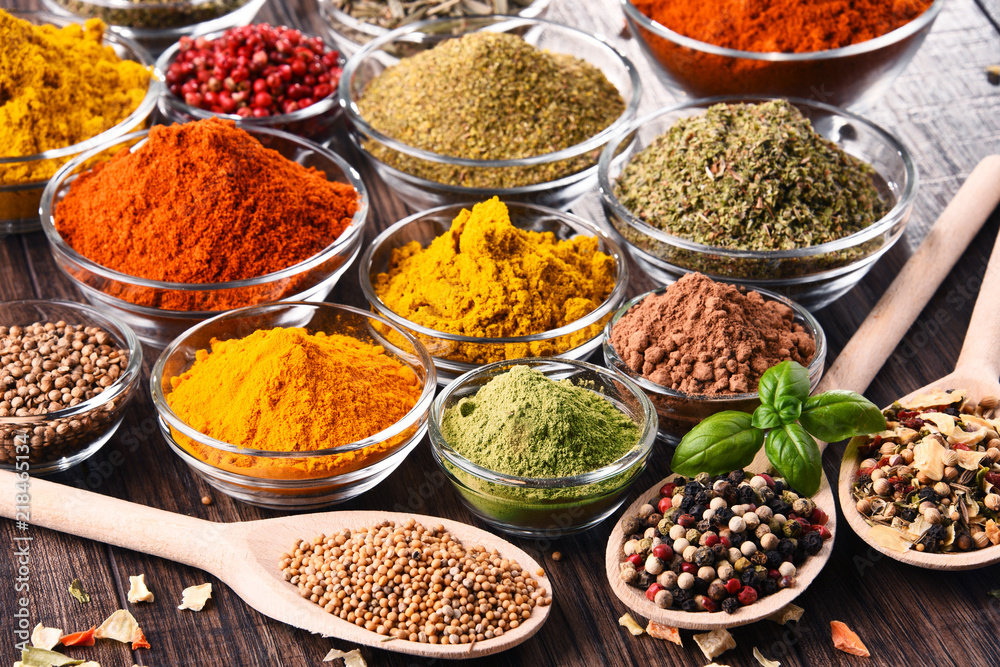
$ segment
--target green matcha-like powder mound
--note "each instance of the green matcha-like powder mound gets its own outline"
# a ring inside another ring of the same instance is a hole
[[[567,477],[592,471],[615,462],[636,445],[640,430],[635,422],[605,398],[590,390],[566,380],[554,381],[529,366],[517,365],[507,372],[492,379],[473,396],[462,399],[446,410],[442,422],[442,434],[451,447],[470,461],[498,473],[531,478]]]

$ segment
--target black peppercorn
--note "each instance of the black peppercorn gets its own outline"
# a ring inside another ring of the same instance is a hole
[[[698,520],[702,520],[701,519],[707,506],[698,504],[693,504],[688,512]]]
[[[728,479],[732,485],[737,485],[745,479],[745,474],[743,470],[735,470],[728,474]]]
[[[711,498],[708,492],[704,490],[702,490],[695,494],[695,501],[698,505],[707,506],[710,502]]]
[[[699,611],[697,603],[692,599],[684,601],[681,605],[681,609],[686,612],[694,612]]]
[[[656,576],[643,569],[639,574],[637,584],[640,588],[646,589],[656,580]]]
[[[690,590],[680,589],[679,587],[675,590],[671,590],[673,595],[675,604],[680,605],[689,600],[693,600],[693,594]]]
[[[812,532],[808,533],[801,539],[805,550],[808,554],[813,555],[817,554],[822,549],[823,539],[817,530]]]
[[[918,495],[919,501],[929,501],[935,503],[939,502],[940,496],[930,487],[923,487],[918,491]]]
[[[702,519],[695,526],[697,530],[701,533],[705,533],[711,531],[713,527],[713,525],[711,521],[707,519]]]
[[[785,560],[786,559],[791,556],[794,552],[796,548],[796,543],[793,539],[784,538],[779,540],[777,550]]]
[[[682,568],[684,563],[683,559],[674,559],[670,565],[670,570],[676,574],[680,574],[683,570]]]
[[[765,596],[770,595],[776,592],[778,587],[776,581],[768,577],[764,579],[761,583],[760,590],[761,595]]]
[[[679,508],[683,513],[688,513],[695,503],[693,496],[685,494],[680,503]]]
[[[723,507],[716,511],[716,517],[720,518],[728,524],[729,520],[735,515],[733,511],[728,507]]]
[[[755,503],[756,499],[756,495],[752,487],[748,485],[739,487],[737,491],[737,496],[738,504],[744,504]]]
[[[746,586],[749,586],[754,588],[758,588],[760,584],[760,577],[756,570],[751,568],[752,569],[746,569],[741,575],[740,581]]]
[[[722,608],[726,613],[731,614],[735,613],[741,605],[736,597],[729,597],[722,602]]]
[[[761,551],[756,551],[750,558],[750,562],[755,565],[767,566],[768,559],[765,553]]]
[[[745,541],[745,533],[733,532],[730,536],[730,542],[733,547],[739,548],[741,544]]]
[[[779,496],[788,488],[784,482],[776,479],[774,490],[776,495]]]
[[[710,547],[702,546],[697,548],[694,557],[694,563],[699,567],[710,566],[715,563],[715,553]]]
[[[717,561],[727,559],[728,555],[728,549],[725,545],[720,542],[711,547]]]
[[[776,550],[771,550],[766,552],[766,566],[770,569],[778,569],[780,565],[784,560],[782,554]]]
[[[684,487],[684,492],[685,496],[695,496],[698,492],[703,491],[703,486],[696,481],[691,481],[686,483]]]
[[[765,504],[771,500],[775,498],[775,492],[769,487],[765,486],[759,490],[758,494],[763,504]]]
[[[906,521],[911,522],[915,520],[918,514],[917,509],[912,507],[898,507],[897,514],[901,519]]]

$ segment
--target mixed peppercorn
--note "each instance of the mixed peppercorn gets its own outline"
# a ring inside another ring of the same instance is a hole
[[[1000,544],[1000,492],[1000,421],[994,417],[998,399],[991,397],[978,402],[965,400],[965,391],[948,391],[922,395],[904,404],[897,402],[883,411],[887,422],[887,431],[858,439],[859,467],[853,490],[856,507],[872,527],[871,537],[884,546],[902,551],[912,548],[922,552],[961,552]]]
[[[814,502],[793,492],[782,479],[763,474],[750,477],[740,469],[727,474],[713,477],[704,472],[693,479],[678,477],[661,487],[656,505],[644,504],[636,515],[624,516],[621,525],[626,538],[620,572],[623,582],[645,589],[645,596],[661,608],[678,608],[684,611],[733,612],[781,589],[794,586],[797,568],[811,555],[818,553],[831,534],[825,526],[829,517]]]
[[[234,114],[241,117],[261,117],[291,113],[309,106],[335,92],[341,74],[340,55],[336,50],[326,50],[322,37],[309,37],[296,30],[284,26],[274,27],[267,24],[255,24],[230,29],[217,39],[181,37],[178,54],[165,73],[166,83],[170,91],[189,105],[217,113]]]

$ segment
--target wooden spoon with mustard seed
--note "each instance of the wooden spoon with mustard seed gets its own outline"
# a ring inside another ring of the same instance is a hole
[[[202,569],[223,581],[249,605],[266,616],[314,633],[381,649],[431,658],[450,659],[477,658],[509,649],[533,636],[547,620],[551,606],[535,606],[526,620],[500,636],[471,644],[443,645],[388,638],[336,617],[300,594],[296,586],[284,581],[278,559],[301,541],[347,529],[363,529],[387,520],[400,524],[411,518],[425,526],[443,525],[452,537],[467,547],[477,545],[496,550],[502,558],[515,560],[523,570],[551,592],[551,583],[546,576],[537,576],[540,566],[529,555],[503,539],[475,527],[441,518],[382,511],[335,511],[237,523],[216,523],[169,512],[34,478],[30,479],[28,517],[15,505],[17,474],[0,470],[0,516],[165,558]],[[180,604],[180,600],[162,600],[162,604]]]
[[[903,397],[902,403],[933,390],[966,390],[966,400],[979,403],[983,398],[1000,396],[1000,305],[996,297],[1000,292],[1000,237],[998,237],[990,257],[961,352],[953,372]],[[965,552],[939,553],[925,553],[912,548],[903,540],[893,540],[888,528],[877,528],[886,536],[879,539],[857,508],[852,492],[860,461],[858,446],[862,439],[858,438],[851,441],[845,451],[840,470],[839,495],[844,514],[854,531],[874,549],[898,561],[924,568],[938,570],[961,570],[978,568],[1000,562],[1000,546],[990,546]],[[1000,191],[1000,181],[994,185]]]
[[[921,312],[970,242],[1000,201],[1000,156],[989,156],[980,162],[932,227],[925,238],[825,374],[815,392],[843,389],[863,392]],[[797,570],[793,587],[780,590],[730,614],[723,612],[688,612],[672,609],[661,609],[645,598],[644,591],[623,583],[619,573],[620,563],[624,558],[622,548],[627,538],[618,522],[611,533],[606,553],[606,570],[611,587],[622,602],[642,616],[670,626],[700,630],[733,627],[757,621],[779,611],[807,588],[830,558],[836,536],[836,510],[833,492],[824,473],[819,491],[812,499],[830,518],[826,526],[834,536],[825,541],[820,552],[808,558]],[[657,504],[660,486],[676,477],[671,475],[641,495],[624,514],[635,514],[644,503]],[[754,473],[768,472],[771,467],[762,449],[747,470]],[[992,345],[995,352],[1000,345],[1000,341],[995,337],[982,345]],[[844,510],[847,515],[856,510],[852,501]],[[827,443],[819,442],[821,452]]]

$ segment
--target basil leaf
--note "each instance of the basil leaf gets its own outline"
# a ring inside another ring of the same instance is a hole
[[[835,442],[851,437],[879,432],[886,429],[885,419],[880,410],[872,403],[859,394],[850,391],[834,390],[810,397],[803,406],[799,422],[810,434],[826,442]]]
[[[785,361],[768,369],[762,376],[759,383],[759,392],[761,403],[776,406],[778,401],[785,396],[792,396],[803,402],[807,400],[810,390],[808,370],[795,361]]]
[[[724,411],[711,416],[701,422],[682,438],[673,455],[671,466],[673,472],[690,477],[702,472],[716,475],[742,468],[750,464],[764,441],[764,431],[753,427],[751,414],[736,411]]]
[[[787,424],[792,423],[798,420],[800,416],[802,408],[802,401],[792,395],[779,398],[775,407],[782,424]]]
[[[782,425],[781,419],[777,411],[773,406],[766,404],[761,404],[754,412],[752,416],[752,424],[755,428],[766,429],[776,428]]]
[[[812,496],[819,490],[822,472],[821,453],[815,440],[800,425],[793,423],[768,432],[765,441],[765,451],[770,462],[781,475],[786,479],[793,489],[806,496]]]

